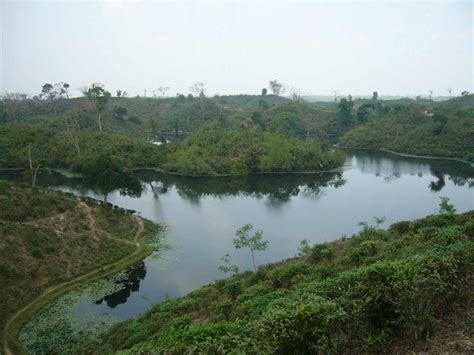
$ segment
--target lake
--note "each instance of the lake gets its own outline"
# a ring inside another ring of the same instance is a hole
[[[137,174],[146,186],[140,198],[123,197],[117,192],[110,194],[109,202],[136,211],[139,215],[154,221],[169,225],[168,239],[171,249],[150,257],[128,270],[119,290],[98,300],[81,301],[77,306],[78,314],[86,311],[124,319],[136,316],[164,298],[181,296],[203,285],[226,276],[218,270],[223,255],[230,254],[232,261],[242,270],[253,269],[250,250],[235,250],[231,240],[237,229],[248,223],[263,231],[264,237],[270,244],[267,251],[255,253],[257,265],[279,261],[296,255],[299,244],[304,238],[316,244],[359,232],[362,220],[375,225],[374,217],[385,217],[384,227],[401,220],[412,220],[437,212],[441,196],[449,197],[460,213],[474,208],[474,168],[466,164],[451,161],[427,160],[399,157],[385,152],[347,151],[346,164],[340,173],[256,175],[245,177],[189,178],[166,175],[152,171],[142,171]],[[41,176],[39,183],[76,194],[99,198],[103,197],[82,186],[80,180],[68,179],[63,176]]]

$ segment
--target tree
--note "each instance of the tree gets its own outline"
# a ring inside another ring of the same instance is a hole
[[[81,152],[79,138],[81,130],[84,117],[81,104],[78,104],[70,115],[66,116],[66,121],[65,119],[66,127],[66,133],[71,142],[75,149],[79,157],[81,156]]]
[[[104,202],[107,203],[108,194],[113,191],[118,189],[121,195],[128,195],[134,197],[138,197],[141,195],[142,187],[140,181],[134,177],[131,173],[124,168],[123,164],[119,158],[111,155],[103,154],[83,166],[82,173],[84,181],[92,187],[100,191],[104,196]]]
[[[99,130],[102,131],[102,125],[101,116],[106,107],[110,97],[111,97],[111,93],[105,89],[103,85],[99,83],[93,83],[90,87],[86,87],[82,89],[83,94],[91,101],[92,101],[96,109],[98,116],[98,120]]]
[[[197,96],[201,98],[205,97],[206,89],[206,84],[202,82],[196,82],[190,87],[190,91],[194,93]]]
[[[367,122],[371,109],[373,109],[373,104],[371,103],[367,103],[362,105],[358,108],[357,115],[357,120],[362,123]]]
[[[26,156],[28,170],[31,177],[31,185],[36,187],[37,176],[41,168],[46,164],[47,150],[50,145],[47,143],[47,135],[45,131],[36,128],[28,127],[22,127],[15,130],[12,140],[12,146],[14,150],[14,154],[21,156]]]
[[[230,273],[236,274],[240,271],[239,270],[237,266],[233,264],[231,264],[230,260],[231,256],[228,254],[225,255],[225,256],[221,258],[222,263],[219,267],[219,271],[224,272],[222,273],[227,273],[232,272]]]
[[[68,100],[69,98],[69,91],[70,85],[67,83],[57,83],[59,92],[61,98],[64,94]]]
[[[462,97],[466,97],[470,95],[470,92],[466,91],[462,91],[461,94]]]
[[[439,208],[439,213],[442,214],[452,215],[456,213],[456,209],[453,204],[450,203],[448,197],[440,197],[441,203],[440,201]]]
[[[273,118],[270,124],[270,129],[274,132],[276,132],[287,135],[290,134],[297,134],[301,121],[300,117],[297,114],[288,112],[280,112]]]
[[[430,94],[429,95],[429,99],[432,100],[433,89],[432,91],[430,88],[429,92]]]
[[[378,92],[376,91],[374,91],[372,95],[372,99],[373,101],[377,101],[378,99]]]
[[[282,95],[283,94],[285,90],[285,87],[283,83],[278,82],[278,80],[276,79],[274,80],[270,80],[269,82],[270,88],[273,93],[275,96],[279,96],[281,92]]]
[[[351,121],[351,113],[353,105],[352,99],[353,98],[349,95],[348,99],[342,98],[339,103],[340,117],[341,120],[344,125],[349,125]]]
[[[55,98],[56,94],[55,90],[53,85],[49,83],[45,83],[42,87],[41,92],[39,96],[40,98],[53,99]]]
[[[168,87],[161,86],[159,87],[158,87],[157,91],[161,93],[162,98],[164,98],[167,91],[170,90],[170,87],[166,86]]]
[[[256,272],[256,268],[254,255],[254,251],[265,251],[269,244],[270,241],[262,240],[263,235],[263,231],[256,231],[253,236],[249,236],[249,234],[254,228],[252,224],[247,224],[237,230],[233,242],[236,249],[239,249],[245,247],[251,250],[253,266]]]
[[[298,101],[298,102],[302,101],[301,94],[300,90],[296,88],[291,88],[290,92],[291,96],[294,101]]]
[[[262,96],[266,96],[267,94],[267,89],[266,88],[262,88],[261,95]]]
[[[115,107],[113,110],[114,117],[117,119],[122,120],[126,118],[128,114],[128,112],[127,108],[123,107]]]
[[[452,95],[452,90],[453,89],[449,88],[447,90],[449,94],[450,98]]]
[[[117,97],[121,97],[122,95],[122,91],[120,90],[116,90],[116,95]]]

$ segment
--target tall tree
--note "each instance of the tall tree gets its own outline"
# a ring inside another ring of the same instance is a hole
[[[99,130],[102,131],[102,114],[106,107],[110,97],[111,97],[111,93],[105,89],[103,85],[99,83],[93,83],[90,87],[86,87],[82,89],[83,94],[91,101],[92,101],[95,107],[98,116],[98,120]]]
[[[48,147],[50,146],[47,141],[48,137],[47,133],[43,130],[31,127],[22,127],[15,130],[11,144],[15,155],[19,156],[20,160],[27,162],[27,171],[31,178],[31,185],[36,187],[37,176],[41,168],[45,166]]]
[[[140,181],[133,176],[130,172],[125,169],[123,164],[119,158],[111,155],[103,154],[83,166],[82,173],[84,181],[92,187],[100,191],[104,196],[104,201],[106,204],[109,193],[115,190],[119,190],[121,195],[127,195],[135,197],[139,197],[141,195],[142,187]]]
[[[262,88],[261,95],[262,96],[266,96],[267,94],[267,89],[266,88]]]
[[[353,105],[351,94],[350,96],[349,94],[348,99],[342,98],[339,103],[338,107],[339,107],[340,114],[340,118],[342,122],[345,126],[348,126],[351,122],[352,117],[351,113]]]
[[[77,153],[80,159],[81,154],[80,143],[80,139],[79,139],[82,126],[84,120],[84,116],[81,103],[79,103],[74,109],[72,113],[66,116],[65,122],[66,124],[66,130],[65,132],[67,136]]]
[[[234,240],[233,238],[233,243],[236,249],[244,248],[245,247],[251,249],[252,260],[254,269],[256,272],[256,267],[254,253],[256,251],[263,251],[269,246],[269,241],[262,240],[263,235],[263,231],[256,231],[251,237],[249,234],[254,228],[252,224],[247,224],[240,228],[236,232]]]

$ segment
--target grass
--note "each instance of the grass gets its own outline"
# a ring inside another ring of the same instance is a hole
[[[0,312],[0,324],[4,330],[2,342],[5,349],[9,348],[14,353],[24,353],[25,349],[18,340],[19,330],[37,311],[52,300],[79,285],[117,272],[137,262],[151,253],[153,249],[143,244],[146,238],[157,233],[157,227],[148,221],[91,203],[89,199],[81,200],[69,194],[37,188],[33,188],[0,181],[0,201],[8,207],[0,211],[0,231],[2,235],[0,242],[0,281],[2,285],[0,295],[4,303]]]
[[[136,319],[117,324],[98,340],[84,347],[83,352],[95,354],[119,352],[123,354],[148,353],[165,353],[169,354],[198,353],[366,353],[390,352],[400,349],[406,353],[415,349],[430,349],[430,340],[437,336],[456,309],[466,309],[472,314],[474,279],[470,276],[474,261],[474,211],[462,214],[444,213],[409,222],[397,222],[386,231],[366,224],[357,235],[306,249],[307,254],[277,263],[260,267],[258,271],[241,273],[205,286],[183,297],[162,302]],[[449,341],[456,344],[457,333],[452,331]],[[468,331],[459,336],[469,337]]]

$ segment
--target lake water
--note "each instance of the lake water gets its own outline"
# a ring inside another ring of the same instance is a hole
[[[252,269],[250,250],[235,250],[231,241],[235,231],[246,223],[250,223],[263,232],[270,245],[266,251],[256,253],[256,261],[258,265],[274,262],[296,255],[299,244],[304,238],[316,244],[337,239],[344,235],[350,235],[360,230],[359,221],[375,223],[373,217],[386,217],[385,227],[396,221],[416,219],[437,211],[441,196],[449,197],[460,213],[474,208],[474,168],[464,163],[398,157],[388,153],[361,151],[348,151],[346,165],[340,173],[296,175],[286,174],[228,178],[188,178],[165,175],[150,171],[143,171],[138,174],[146,187],[140,198],[123,197],[117,191],[110,195],[109,202],[135,211],[143,217],[169,225],[168,241],[172,248],[155,257],[151,256],[128,271],[122,289],[99,300],[83,302],[77,306],[78,313],[88,310],[100,315],[109,315],[123,319],[135,316],[166,297],[180,296],[224,276],[218,269],[224,255],[229,253],[241,270]],[[102,197],[81,186],[79,181],[57,176],[46,178],[42,176],[39,182],[58,189],[98,198]]]

